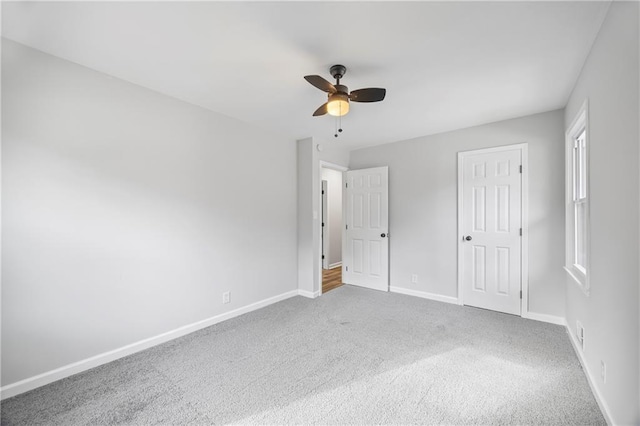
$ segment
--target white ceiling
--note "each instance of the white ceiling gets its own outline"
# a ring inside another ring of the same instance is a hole
[[[564,106],[606,12],[608,2],[565,2],[152,2],[132,3],[122,2],[2,3],[2,36],[40,50],[249,123],[276,130],[294,138],[314,137],[333,140],[335,118],[310,116],[327,98],[303,79],[304,74],[319,74],[331,81],[328,68],[336,62],[349,68],[343,82],[352,90],[364,87],[386,87],[388,96],[382,103],[354,104],[342,124],[344,131],[337,142],[352,148],[391,142],[560,108]]]

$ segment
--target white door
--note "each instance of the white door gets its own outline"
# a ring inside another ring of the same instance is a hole
[[[322,180],[322,211],[321,228],[322,250],[322,269],[329,269],[329,257],[330,235],[328,227],[328,183],[326,180]]]
[[[461,245],[462,299],[465,305],[473,306],[517,315],[521,315],[521,270],[522,182],[521,165],[522,152],[519,148],[475,154],[463,152],[463,171],[461,216],[462,222],[460,228],[462,232],[459,243]]]
[[[377,167],[377,168],[349,171],[344,173],[345,191],[345,237],[343,249],[343,282],[349,284],[365,287],[378,290],[387,291],[389,286],[388,261],[389,246],[388,233],[388,167]]]

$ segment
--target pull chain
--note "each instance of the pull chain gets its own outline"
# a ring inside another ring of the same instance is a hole
[[[340,114],[336,119],[336,132],[334,135],[335,138],[336,136],[336,139],[343,130],[341,124],[342,115],[341,111],[342,107],[342,105],[341,103],[339,107],[340,109]]]

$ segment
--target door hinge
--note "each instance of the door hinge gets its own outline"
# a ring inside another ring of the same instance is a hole
[[[323,227],[325,226],[324,222],[320,225]]]
[[[323,191],[322,189],[322,195],[326,194],[325,193],[324,189]]]
[[[348,188],[348,183],[345,183],[345,188]]]
[[[324,260],[325,259],[325,255],[322,255],[322,259]]]
[[[519,235],[522,236],[523,235],[522,232],[522,228],[520,228],[519,231]]]
[[[522,165],[520,165],[519,168],[519,172],[522,173],[523,167],[522,169]]]
[[[348,225],[345,225],[345,229],[348,230]]]
[[[522,299],[522,290],[520,290],[520,299]]]
[[[348,272],[348,266],[345,267],[347,272]]]

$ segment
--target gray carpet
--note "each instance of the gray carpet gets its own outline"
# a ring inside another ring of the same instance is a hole
[[[98,424],[380,424],[605,424],[563,327],[538,322],[489,311],[434,302],[413,297],[343,286],[315,300],[296,297],[211,327],[170,342],[4,401],[1,416],[3,425],[57,424],[61,425]]]

